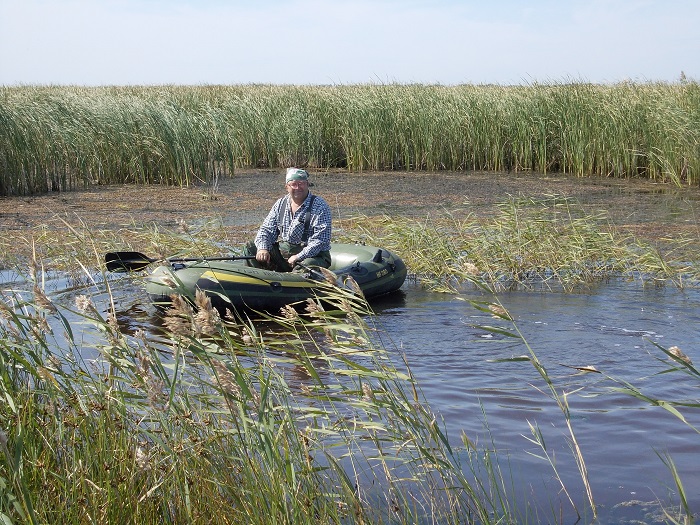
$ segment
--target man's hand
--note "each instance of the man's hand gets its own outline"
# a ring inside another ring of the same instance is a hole
[[[287,261],[292,268],[294,267],[298,259],[298,255],[295,254],[295,255],[290,256]]]
[[[270,260],[270,255],[269,251],[264,249],[261,249],[256,251],[256,260],[262,263],[268,263]]]

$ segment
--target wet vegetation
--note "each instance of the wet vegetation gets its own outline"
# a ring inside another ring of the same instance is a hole
[[[384,349],[377,346],[360,316],[367,314],[355,300],[335,295],[339,310],[326,312],[310,301],[306,320],[292,312],[267,320],[279,327],[273,338],[242,322],[223,321],[201,297],[196,314],[185,302],[177,302],[164,319],[169,335],[155,342],[142,333],[123,334],[112,315],[102,316],[89,297],[79,294],[73,307],[103,338],[94,346],[94,358],[86,359],[80,335],[61,320],[61,313],[38,288],[31,297],[5,298],[2,303],[2,358],[3,427],[0,431],[0,482],[3,486],[0,514],[4,523],[321,523],[400,521],[411,524],[427,512],[448,518],[452,513],[487,522],[492,511],[485,489],[468,481],[430,408],[419,396],[407,370],[397,370]],[[286,378],[291,371],[305,378],[292,386]],[[53,329],[50,320],[60,320]]]
[[[0,87],[0,195],[19,195],[84,187],[93,184],[130,183],[160,183],[182,185],[204,180],[211,184],[241,167],[281,167],[299,164],[317,169],[340,167],[350,171],[377,170],[478,170],[560,172],[583,176],[643,177],[659,181],[696,185],[700,182],[700,88],[694,80],[675,83],[624,83],[604,86],[582,83],[557,83],[516,86],[341,85],[337,86],[192,86],[114,87],[38,86]]]
[[[159,255],[221,255],[221,245],[232,245],[224,229],[212,223],[193,232],[184,222],[178,232],[139,227],[93,232],[87,224],[67,224],[60,233],[39,228],[20,238],[0,231],[4,270],[18,275],[12,287],[3,287],[0,302],[0,520],[4,523],[433,523],[560,523],[559,506],[543,509],[517,507],[506,459],[487,445],[447,435],[439,414],[434,413],[412,376],[409,362],[386,336],[367,303],[345,291],[329,287],[326,307],[310,300],[299,310],[286,309],[255,322],[232,315],[222,319],[203,296],[196,298],[197,308],[176,300],[157,335],[125,329],[115,316],[113,289],[139,277],[108,276],[102,266],[102,254],[113,249],[133,249]],[[509,199],[489,218],[454,215],[405,223],[361,217],[343,223],[344,233],[395,249],[404,256],[415,278],[427,285],[457,294],[462,286],[478,287],[485,299],[472,305],[493,319],[484,329],[521,340],[525,354],[511,361],[535,367],[543,383],[537,385],[562,412],[584,488],[581,492],[562,483],[550,498],[568,501],[568,509],[588,522],[596,517],[596,504],[564,391],[528,345],[493,290],[515,286],[540,286],[569,289],[602,279],[627,277],[643,283],[685,285],[697,280],[698,261],[689,258],[682,239],[661,250],[616,233],[604,216],[585,214],[574,202],[554,197],[548,200]],[[604,384],[677,414],[684,425],[682,411],[700,409],[700,402],[661,400],[609,375]],[[74,300],[61,305],[45,287],[47,274],[70,271]],[[659,347],[659,354],[671,359],[667,372],[684,373],[700,379],[700,373],[681,351]],[[666,521],[681,523],[692,515],[681,480],[675,477],[680,504],[666,510]],[[543,431],[533,423],[531,439],[550,463],[554,480],[563,457],[552,458]],[[675,473],[672,457],[661,459]]]
[[[476,282],[497,291],[515,289],[562,290],[568,292],[584,289],[592,284],[615,278],[635,280],[643,284],[685,286],[697,287],[700,282],[700,262],[697,249],[697,238],[677,235],[652,241],[639,239],[627,233],[619,232],[605,212],[588,212],[571,199],[557,196],[544,199],[511,198],[497,205],[493,216],[483,217],[458,211],[429,219],[359,217],[347,223],[355,239],[360,238],[369,245],[379,243],[401,254],[407,265],[418,277],[422,284],[438,291],[457,293],[465,286]]]

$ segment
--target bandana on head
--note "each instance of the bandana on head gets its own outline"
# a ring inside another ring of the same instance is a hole
[[[304,170],[296,168],[288,168],[286,174],[286,178],[285,183],[293,181],[308,181],[309,174]]]

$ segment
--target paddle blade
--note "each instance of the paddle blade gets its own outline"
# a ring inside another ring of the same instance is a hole
[[[105,261],[107,270],[111,272],[120,272],[137,271],[145,269],[149,264],[156,261],[138,252],[114,252],[105,254]]]

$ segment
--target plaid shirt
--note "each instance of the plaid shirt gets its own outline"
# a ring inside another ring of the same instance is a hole
[[[311,196],[310,192],[301,207],[292,215],[289,196],[285,196],[276,201],[261,226],[255,239],[256,248],[269,250],[275,242],[279,240],[295,244],[301,244],[303,239],[305,220]],[[298,255],[300,261],[301,260],[318,255],[321,251],[330,250],[331,232],[331,211],[329,206],[323,198],[316,195],[312,207],[307,244]]]

